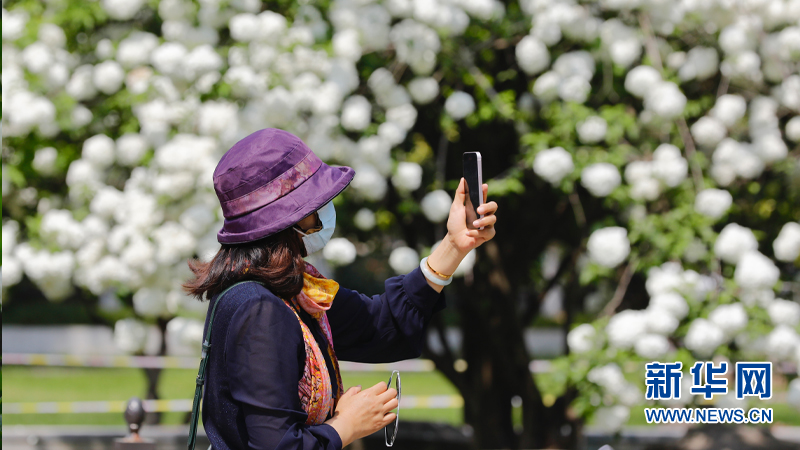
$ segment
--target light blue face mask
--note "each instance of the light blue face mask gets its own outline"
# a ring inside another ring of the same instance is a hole
[[[316,210],[322,224],[322,230],[313,233],[307,234],[295,226],[295,229],[301,234],[308,256],[322,249],[330,240],[334,232],[336,221],[336,215],[334,206],[332,202],[329,202],[318,210]]]

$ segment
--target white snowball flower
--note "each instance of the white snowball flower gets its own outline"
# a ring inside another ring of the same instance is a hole
[[[396,124],[406,130],[410,130],[416,122],[418,113],[415,107],[409,103],[405,103],[391,108],[386,111],[386,120]]]
[[[647,334],[639,339],[634,345],[634,349],[637,354],[643,358],[650,359],[656,359],[666,354],[670,348],[670,344],[666,337],[658,334]]]
[[[530,75],[534,75],[542,71],[548,67],[550,62],[550,54],[545,44],[534,36],[528,35],[523,38],[517,45],[515,51],[517,62],[524,72]]]
[[[780,271],[775,265],[772,260],[755,250],[751,250],[742,255],[737,264],[734,274],[734,279],[741,288],[752,290],[771,288],[777,283],[780,275]]]
[[[800,255],[800,223],[794,222],[789,222],[783,226],[779,234],[773,243],[773,247],[775,258],[780,261],[789,262],[795,261]]]
[[[187,53],[186,47],[180,43],[176,42],[165,42],[151,52],[150,57],[150,61],[154,68],[159,72],[166,75],[176,75],[180,72],[182,63]]]
[[[224,63],[220,55],[214,49],[211,45],[206,44],[196,47],[183,58],[180,70],[183,76],[187,80],[192,81],[205,74],[211,72],[219,72]]]
[[[198,320],[184,317],[175,317],[167,323],[165,338],[168,355],[179,355],[194,356],[200,354],[203,335],[204,323]]]
[[[645,283],[645,288],[652,298],[656,295],[680,289],[683,285],[683,269],[679,263],[671,262],[666,262],[659,267],[653,267],[647,273],[647,280]]]
[[[53,57],[51,49],[44,43],[38,41],[29,45],[23,50],[21,55],[23,63],[30,73],[38,74],[43,73],[53,65]]]
[[[715,147],[720,141],[726,137],[727,130],[721,120],[708,116],[704,116],[692,125],[691,129],[691,133],[696,142],[700,145],[706,147]]]
[[[56,169],[55,165],[58,153],[56,149],[52,147],[46,147],[36,151],[32,163],[33,168],[42,175],[47,176],[54,174]]]
[[[223,101],[217,101],[212,100],[203,102],[196,114],[196,121],[199,134],[205,136],[218,136],[224,141],[228,141],[234,138],[237,132],[238,126],[238,108],[236,104]]]
[[[621,177],[617,167],[609,163],[595,163],[583,169],[581,173],[581,183],[590,193],[596,197],[604,197],[608,195],[621,184]]]
[[[644,96],[644,104],[646,109],[654,113],[664,119],[672,119],[680,116],[683,112],[687,102],[687,98],[673,82],[660,82],[647,91]]]
[[[598,116],[592,116],[577,124],[577,129],[578,137],[581,142],[589,144],[598,142],[604,139],[607,131],[607,122],[602,118]]]
[[[54,48],[63,48],[67,42],[67,36],[62,28],[53,23],[44,23],[39,26],[39,40]]]
[[[82,105],[78,104],[73,109],[70,116],[71,121],[74,128],[80,128],[92,122],[93,115],[89,109]]]
[[[778,325],[767,337],[765,349],[768,354],[775,359],[786,360],[794,357],[800,345],[800,337],[792,327],[785,325]]]
[[[93,83],[98,90],[108,95],[114,94],[122,87],[122,83],[125,77],[125,73],[120,64],[112,60],[107,60],[95,66],[93,72]]]
[[[748,317],[746,312],[741,303],[727,304],[721,305],[714,309],[708,316],[708,320],[720,328],[729,339],[745,328],[748,322]]]
[[[785,132],[786,138],[794,142],[800,142],[800,116],[795,116],[790,119],[787,123],[785,128]]]
[[[753,146],[755,152],[765,163],[769,163],[781,160],[786,158],[788,154],[788,148],[781,137],[779,133],[775,134],[767,134],[760,136],[754,141]]]
[[[715,220],[719,219],[728,211],[732,204],[732,195],[726,190],[709,188],[705,189],[698,193],[695,200],[694,209],[698,212]]]
[[[738,95],[730,94],[726,94],[719,97],[716,102],[714,107],[709,112],[710,116],[720,120],[725,126],[730,127],[736,124],[737,121],[744,117],[746,110],[746,102],[744,98]]]
[[[29,19],[27,12],[21,9],[16,9],[8,12],[4,7],[2,13],[2,37],[4,41],[14,41],[21,37],[24,34],[26,25]]]
[[[462,277],[472,270],[476,261],[476,252],[474,248],[463,258],[461,262],[455,270],[453,276],[457,278]]]
[[[359,95],[355,95],[348,98],[344,103],[342,108],[341,119],[342,127],[349,131],[361,131],[367,128],[371,122],[371,105],[365,97]]]
[[[114,46],[110,39],[105,38],[99,41],[95,49],[95,53],[100,60],[106,60],[114,57],[114,53],[115,51]]]
[[[313,98],[312,107],[313,112],[320,115],[329,114],[334,114],[341,106],[343,98],[342,92],[337,83],[331,82],[324,82],[316,91]]]
[[[147,339],[148,331],[147,325],[133,318],[120,319],[115,323],[113,336],[115,345],[124,352],[129,353],[138,353],[143,350]]]
[[[360,230],[368,231],[375,227],[376,223],[376,219],[375,215],[373,211],[367,208],[362,208],[354,215],[354,223]]]
[[[73,73],[72,76],[66,86],[65,89],[68,94],[79,101],[87,100],[93,98],[97,92],[93,80],[92,82],[94,67],[90,64],[79,66]]]
[[[392,184],[397,188],[404,191],[414,191],[420,187],[422,179],[422,168],[419,164],[412,162],[399,162],[395,173],[392,177]]]
[[[134,310],[139,314],[146,317],[157,317],[165,315],[168,313],[166,305],[166,292],[160,289],[146,287],[138,290],[133,296],[133,300]]]
[[[559,87],[561,84],[562,77],[554,71],[548,71],[539,76],[536,80],[532,89],[533,94],[544,102],[550,102],[554,100],[558,97]]]
[[[758,243],[753,233],[749,228],[743,227],[734,223],[725,226],[719,235],[714,245],[714,253],[724,261],[733,264],[737,264],[742,256],[747,252],[754,251],[758,248]]]
[[[684,341],[685,347],[701,357],[708,357],[712,355],[715,349],[724,343],[724,333],[722,329],[712,322],[702,318],[698,318],[693,321],[690,326]]]
[[[126,68],[131,68],[145,64],[150,60],[150,53],[159,46],[158,37],[150,33],[139,31],[134,31],[126,38],[122,40],[119,44],[116,55],[116,60]]]
[[[633,95],[637,97],[642,98],[658,84],[662,81],[660,73],[654,68],[650,66],[637,66],[628,72],[624,84],[624,88]]]
[[[743,178],[748,179],[756,177],[761,174],[764,168],[764,161],[752,151],[750,145],[738,142],[729,138],[725,138],[717,147],[712,156],[712,175],[718,183],[724,186],[729,185],[737,175]]]
[[[332,45],[335,56],[336,55],[352,61],[357,61],[361,58],[362,52],[362,48],[359,42],[359,34],[357,30],[353,29],[346,29],[335,32],[332,39]]]
[[[428,77],[416,77],[408,83],[408,90],[415,103],[422,104],[427,104],[434,100],[439,95],[439,85],[435,78]]]
[[[393,122],[385,122],[378,126],[378,136],[391,146],[395,146],[401,144],[405,139],[407,135],[407,129]]]
[[[589,51],[581,50],[565,53],[559,56],[553,64],[553,70],[560,75],[565,78],[572,76],[578,76],[588,82],[593,78],[596,66],[594,59]]]
[[[675,292],[667,292],[658,294],[652,297],[650,301],[650,306],[667,311],[677,319],[680,320],[686,317],[689,311],[689,307],[685,299],[679,294]]]
[[[778,325],[785,325],[795,327],[800,323],[800,304],[793,301],[781,299],[776,299],[767,307],[767,311],[773,324]]]
[[[787,403],[791,405],[795,408],[800,410],[800,378],[795,378],[789,383],[788,390],[788,394],[786,399]],[[795,358],[799,360],[800,358]]]
[[[112,186],[102,186],[95,195],[90,204],[90,211],[95,214],[103,218],[111,218],[115,213],[121,201],[123,201],[123,193]]]
[[[408,64],[415,73],[421,75],[426,75],[432,72],[436,64],[436,56],[440,49],[441,44],[438,34],[432,29],[412,19],[406,19],[393,26],[390,32],[390,39],[396,50],[398,60]]]
[[[596,331],[592,325],[586,323],[580,325],[569,332],[567,336],[567,341],[569,349],[572,353],[586,353],[592,349],[596,340]]]
[[[591,91],[591,85],[588,80],[579,75],[574,75],[563,79],[558,88],[558,96],[565,101],[570,101],[578,103],[585,103]]]
[[[719,57],[715,49],[707,47],[698,46],[693,48],[687,53],[685,62],[678,72],[678,76],[681,81],[697,80],[701,81],[709,78],[717,73],[719,66]]]
[[[2,267],[0,267],[1,273],[0,277],[3,287],[7,288],[17,284],[21,281],[23,274],[23,267],[19,260],[12,256],[5,256],[4,254]]]
[[[116,158],[119,163],[126,166],[135,166],[139,164],[149,148],[149,144],[145,138],[141,135],[136,133],[126,133],[116,140]]]
[[[460,120],[472,113],[475,109],[475,101],[471,95],[462,91],[456,91],[449,96],[445,102],[445,110],[454,120]]]
[[[83,159],[77,159],[71,163],[67,171],[66,182],[69,187],[71,192],[74,190],[77,191],[80,187],[85,187],[91,190],[95,189],[99,183],[99,172],[95,165]]]
[[[196,236],[200,237],[204,234],[215,220],[215,218],[213,210],[207,206],[202,204],[195,204],[185,210],[179,217],[179,223]]]
[[[612,316],[606,328],[606,332],[611,346],[616,348],[627,349],[631,348],[646,332],[645,312],[637,310],[624,310]]]
[[[435,190],[425,195],[420,203],[421,209],[428,220],[435,223],[444,222],[449,216],[450,209],[453,199],[445,190]]]
[[[377,201],[383,199],[387,190],[387,185],[385,177],[372,165],[364,164],[355,167],[356,175],[351,183],[354,189],[362,196],[370,200]]]
[[[89,138],[84,142],[81,156],[84,160],[89,162],[99,169],[105,169],[111,166],[114,162],[115,144],[113,140],[104,134],[99,134]]]
[[[192,233],[179,223],[170,221],[164,223],[152,232],[152,236],[155,241],[157,251],[155,260],[160,264],[167,265],[173,265],[192,255],[196,248],[196,240]]]
[[[411,271],[419,265],[420,258],[417,251],[411,248],[403,246],[395,249],[391,252],[389,259],[389,266],[398,274],[405,274]]]
[[[646,327],[649,332],[665,335],[669,335],[675,331],[679,325],[679,321],[670,311],[650,305],[645,311],[645,315]]]
[[[101,5],[111,18],[122,21],[132,19],[145,3],[145,0],[101,0]]]
[[[333,238],[327,243],[323,249],[323,257],[330,263],[334,265],[341,266],[351,264],[355,259],[357,254],[355,245],[346,238]]]
[[[603,388],[607,391],[615,394],[619,393],[625,388],[627,383],[619,366],[615,363],[611,363],[601,366],[597,366],[593,368],[587,373],[586,378],[591,382]]]
[[[594,231],[589,238],[587,247],[589,258],[596,263],[605,267],[611,268],[615,267],[624,261],[630,253],[630,243],[627,236],[627,229],[620,227],[606,227]]]
[[[554,186],[559,184],[564,177],[571,173],[574,169],[574,164],[571,155],[561,147],[557,147],[540,151],[536,156],[534,160],[533,167],[534,172]]]

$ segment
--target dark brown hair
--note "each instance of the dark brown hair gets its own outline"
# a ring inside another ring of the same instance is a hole
[[[200,300],[209,299],[239,281],[248,280],[260,281],[277,296],[288,299],[298,294],[303,287],[303,274],[305,270],[305,247],[299,234],[291,227],[280,232],[257,241],[240,244],[224,244],[211,261],[206,263],[196,259],[189,260],[188,264],[195,277],[181,285],[185,291]]]

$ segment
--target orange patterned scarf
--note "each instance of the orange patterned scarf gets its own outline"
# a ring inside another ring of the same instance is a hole
[[[329,309],[339,288],[338,283],[323,276],[313,265],[306,263],[302,291],[289,301],[283,300],[294,312],[301,326],[306,352],[304,373],[299,383],[298,390],[302,408],[309,415],[305,424],[314,425],[322,424],[335,409],[336,404],[343,391],[338,361],[334,349],[331,329],[325,312]],[[334,366],[336,386],[332,385],[330,375],[322,351],[308,326],[300,318],[297,308],[301,308],[316,319],[327,341],[327,352]]]

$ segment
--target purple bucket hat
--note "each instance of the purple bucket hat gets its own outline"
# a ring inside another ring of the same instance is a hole
[[[321,161],[300,138],[283,130],[268,128],[253,133],[236,143],[221,159],[214,172],[213,180],[216,193],[223,210],[224,225],[217,235],[219,243],[232,244],[251,242],[279,232],[293,225],[323,206],[344,190],[354,177],[355,171],[348,166],[331,167]]]

